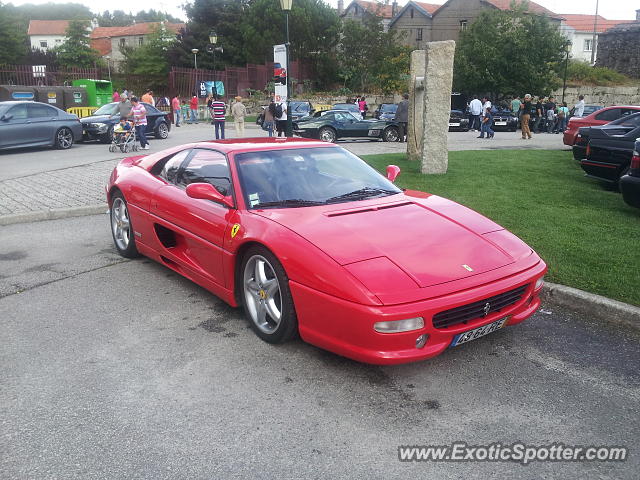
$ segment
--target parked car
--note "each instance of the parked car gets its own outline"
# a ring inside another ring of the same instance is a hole
[[[82,138],[82,126],[77,116],[66,112],[56,107],[42,103],[30,101],[5,101],[0,103],[0,149],[8,149],[28,147],[51,146],[61,149],[69,149],[74,142]]]
[[[593,112],[582,117],[574,117],[570,118],[567,128],[564,133],[563,138],[564,145],[574,146],[578,132],[581,127],[595,126],[604,125],[621,117],[640,112],[640,106],[612,106],[602,108]]]
[[[373,115],[375,119],[378,119],[392,121],[395,119],[395,115],[398,107],[398,105],[393,103],[384,103],[378,105]]]
[[[309,117],[293,123],[293,131],[296,135],[307,138],[319,139],[328,142],[333,142],[341,138],[358,138],[381,139],[387,142],[395,142],[399,140],[399,128],[398,123],[381,120],[361,120],[359,114],[357,118],[352,111],[329,110],[324,112],[318,112],[320,116]]]
[[[470,127],[468,115],[461,110],[451,110],[450,115],[448,127],[448,131],[468,131]]]
[[[120,119],[118,112],[118,102],[114,102],[103,105],[90,116],[81,118],[83,133],[83,138],[85,141],[94,140],[98,140],[104,143],[111,143],[113,136],[113,129]],[[152,135],[159,139],[166,139],[170,133],[171,123],[168,113],[159,110],[150,104],[142,102],[140,102],[145,108],[147,112],[147,127],[145,131],[148,137]]]
[[[310,101],[291,101],[290,106],[292,114],[292,120],[297,120],[311,115],[316,111]],[[264,105],[266,106],[262,106],[262,111],[258,116],[256,120],[256,124],[262,126],[264,119],[264,112],[268,105]]]
[[[339,103],[332,106],[332,110],[345,110],[350,112],[354,114],[355,117],[361,120],[362,120],[362,116],[360,111],[358,105],[353,104],[349,103]]]
[[[581,166],[588,176],[605,182],[617,184],[622,176],[626,174],[630,166],[636,140],[640,135],[640,112],[619,119],[603,126],[593,127],[584,127],[580,129],[581,141],[586,141],[587,145],[584,158],[580,162]]]
[[[514,115],[512,111],[508,108],[504,107],[495,107],[493,114],[493,125],[492,129],[496,131],[504,131],[515,132],[517,129],[519,120],[518,116]]]
[[[640,209],[640,139],[636,139],[634,150],[629,169],[627,174],[621,177],[620,182],[619,182],[624,201],[629,205]]]
[[[333,144],[299,139],[263,139],[248,144],[244,138],[182,145],[146,156],[129,157],[120,162],[111,174],[107,190],[112,235],[116,249],[123,257],[147,256],[210,291],[232,306],[242,306],[249,324],[259,338],[273,344],[286,342],[298,334],[304,341],[358,361],[379,364],[397,364],[429,358],[507,326],[519,324],[538,310],[546,265],[532,249],[514,235],[483,216],[452,201],[431,194],[398,188],[392,183],[401,170],[396,166],[387,166],[387,179],[352,153]],[[138,286],[151,294],[154,289],[142,284]]]

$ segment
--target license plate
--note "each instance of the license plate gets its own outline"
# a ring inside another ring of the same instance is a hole
[[[507,122],[505,121],[497,121],[496,120],[495,125],[502,126],[506,126],[507,124]]]
[[[373,137],[378,137],[380,134],[380,130],[369,130],[368,132],[368,136]]]
[[[489,334],[503,327],[506,323],[510,317],[508,316],[491,323],[466,332],[456,335],[451,342],[450,347],[457,346],[463,344]]]
[[[449,125],[451,127],[456,127],[460,126],[460,123],[454,123],[450,122]]]

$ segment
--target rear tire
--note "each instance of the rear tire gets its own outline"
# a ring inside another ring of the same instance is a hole
[[[398,129],[395,127],[387,127],[383,132],[382,137],[383,141],[388,142],[398,142],[400,137]]]
[[[337,135],[334,129],[330,127],[322,127],[319,131],[318,135],[320,140],[330,143],[335,143],[337,136]]]
[[[169,133],[169,129],[167,124],[163,122],[162,121],[156,128],[154,133],[156,138],[160,139],[164,139],[168,138]]]
[[[56,148],[61,150],[68,149],[73,145],[74,139],[73,133],[68,127],[63,127],[57,131],[55,137],[54,142]]]

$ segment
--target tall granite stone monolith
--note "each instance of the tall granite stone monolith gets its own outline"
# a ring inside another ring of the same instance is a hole
[[[447,142],[451,103],[451,94],[453,75],[453,64],[455,49],[455,41],[443,41],[426,43],[426,49],[413,51],[411,58],[410,99],[408,138],[408,159],[421,162],[421,172],[431,174],[445,174],[448,166],[448,147]]]

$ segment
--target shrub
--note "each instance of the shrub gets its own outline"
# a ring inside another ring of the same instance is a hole
[[[621,73],[605,67],[592,67],[588,62],[574,60],[570,60],[567,70],[567,82],[571,84],[586,85],[597,85],[602,86],[617,85],[629,83],[630,79]]]

